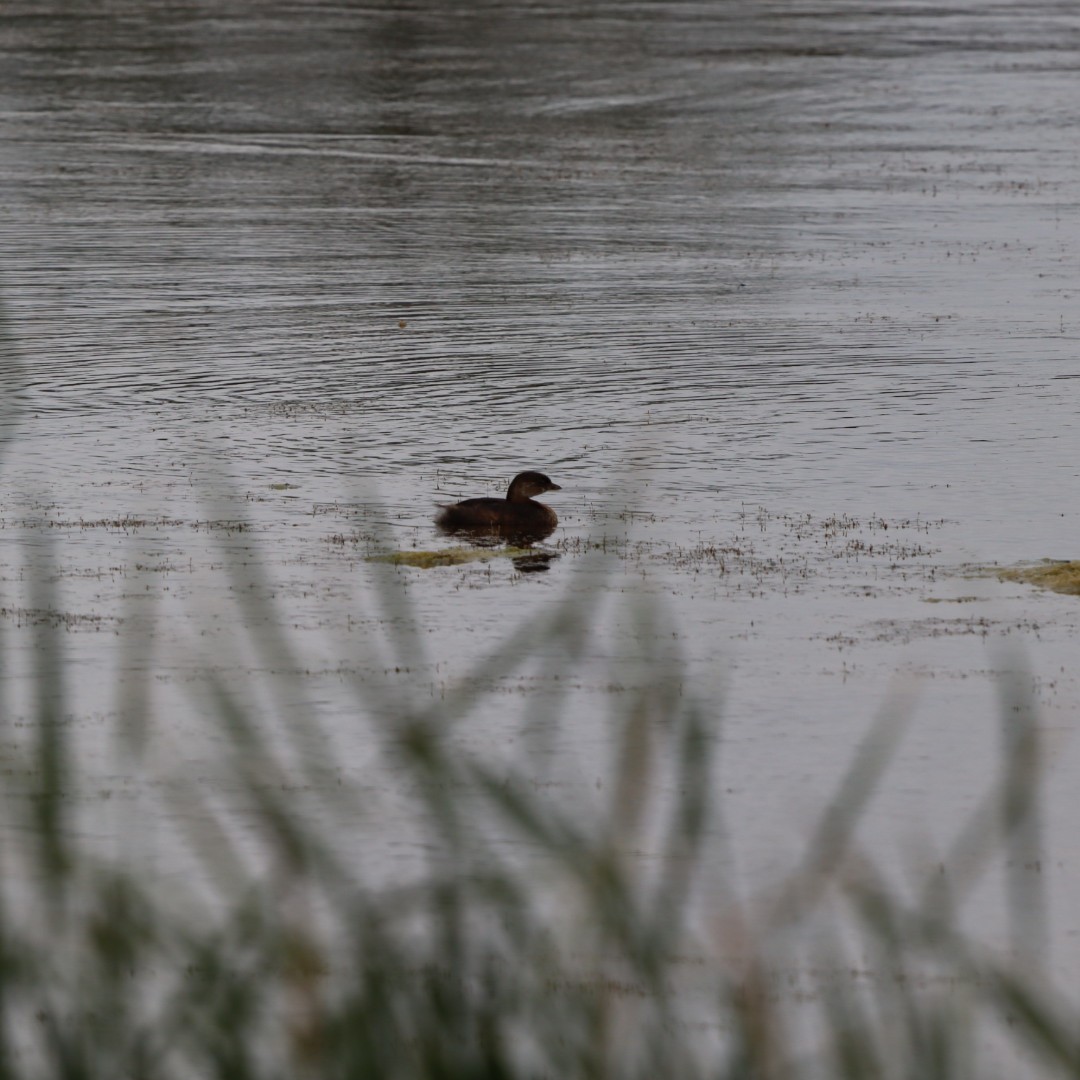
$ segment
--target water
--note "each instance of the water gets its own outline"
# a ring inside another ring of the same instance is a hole
[[[214,769],[220,742],[190,710],[208,665],[289,729],[317,714],[327,724],[324,775],[367,785],[381,837],[361,852],[384,874],[418,859],[391,776],[373,775],[372,733],[352,715],[352,686],[387,682],[420,701],[443,696],[513,628],[597,581],[607,600],[565,698],[557,659],[532,658],[501,679],[460,736],[571,799],[597,799],[608,764],[611,701],[641,678],[650,656],[677,648],[692,686],[722,714],[722,780],[743,888],[752,893],[789,868],[891,684],[915,694],[913,727],[866,828],[875,851],[943,851],[998,769],[996,677],[1025,667],[1052,754],[1046,861],[1058,970],[1074,965],[1080,868],[1074,842],[1077,601],[967,574],[969,565],[1077,556],[1076,285],[1080,149],[1074,109],[1080,18],[1072,4],[752,3],[443,5],[432,0],[404,10],[323,5],[7,4],[0,39],[2,297],[14,353],[3,375],[14,440],[4,450],[0,567],[9,710],[26,717],[35,624],[64,617],[72,726],[85,741],[86,804],[139,805],[147,850],[178,826],[153,800],[164,779],[182,773],[227,802]],[[520,573],[508,561],[411,571],[365,561],[374,551],[445,546],[429,523],[435,501],[499,492],[523,468],[543,469],[565,490],[550,499],[563,521],[547,573]],[[152,768],[117,766],[110,727],[148,671],[162,742]],[[304,662],[279,686],[243,596],[273,603]],[[668,612],[653,641],[634,641],[621,601],[646,592]],[[394,644],[403,599],[420,627],[424,653],[403,664]],[[56,564],[55,593],[44,610],[26,582],[43,559]],[[558,737],[535,739],[545,701],[564,710]],[[596,568],[583,552],[591,536],[612,556]],[[119,630],[145,628],[139,648],[117,647]],[[96,840],[124,845],[104,812]]]

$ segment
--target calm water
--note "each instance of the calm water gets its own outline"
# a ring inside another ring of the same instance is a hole
[[[523,620],[538,619],[570,591],[603,590],[601,621],[580,658],[531,656],[499,680],[459,736],[587,805],[607,775],[613,701],[675,647],[692,686],[722,714],[722,782],[740,879],[751,892],[791,865],[881,699],[897,684],[914,695],[915,723],[866,828],[877,850],[942,851],[998,769],[995,672],[1026,665],[1054,759],[1046,858],[1056,960],[1066,972],[1077,962],[1080,856],[1075,838],[1078,601],[963,575],[968,564],[1078,557],[1080,130],[1076,123],[1080,14],[1072,3],[715,3],[619,3],[348,5],[65,3],[6,3],[0,26],[0,291],[8,325],[0,567],[8,710],[32,712],[25,676],[42,610],[65,617],[72,727],[85,737],[86,805],[139,806],[148,851],[176,827],[154,796],[172,771],[214,788],[216,744],[190,707],[208,665],[290,731],[320,717],[327,774],[369,786],[376,832],[362,852],[383,873],[417,860],[392,777],[375,770],[371,732],[351,711],[353,683],[437,699]],[[507,561],[416,571],[366,562],[375,550],[445,547],[429,523],[435,501],[500,491],[515,471],[535,466],[563,485],[549,571],[521,574]],[[163,735],[152,766],[118,767],[112,724],[147,671]],[[271,600],[303,662],[284,674],[256,646],[264,633],[242,601]],[[641,592],[661,600],[670,623],[634,637],[628,603]],[[28,582],[43,559],[55,565],[54,594],[35,597]],[[400,658],[397,628],[415,619],[424,651]],[[109,808],[92,831],[103,844],[119,842]],[[544,737],[544,702],[562,711],[557,733]],[[590,536],[610,552],[605,562],[583,556]]]

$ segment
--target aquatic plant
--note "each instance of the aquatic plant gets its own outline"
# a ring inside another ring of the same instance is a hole
[[[1024,566],[999,569],[995,571],[1001,580],[1017,581],[1069,595],[1080,595],[1080,561],[1054,560],[1045,560],[1036,564]]]

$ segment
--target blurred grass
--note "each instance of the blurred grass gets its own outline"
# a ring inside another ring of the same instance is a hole
[[[357,708],[394,716],[384,736],[438,859],[407,886],[360,881],[340,840],[363,807],[359,791],[320,788],[317,770],[307,778],[325,804],[319,826],[286,784],[322,737],[316,715],[285,745],[271,746],[262,713],[214,678],[207,720],[229,734],[231,779],[255,809],[263,858],[248,865],[235,845],[236,825],[194,785],[168,791],[201,826],[190,845],[221,892],[194,913],[140,875],[137,856],[106,863],[84,851],[74,814],[77,766],[63,725],[66,691],[61,630],[47,620],[34,629],[38,688],[33,790],[22,842],[0,848],[0,1077],[542,1077],[943,1077],[1011,1075],[976,1046],[990,1036],[1042,1075],[1080,1075],[1076,1017],[1038,977],[1045,904],[1027,876],[1008,876],[1014,948],[1008,963],[956,929],[956,904],[1004,850],[1017,866],[1039,849],[1039,753],[1033,705],[1018,676],[1002,682],[1002,775],[959,838],[949,866],[935,870],[916,899],[901,897],[858,844],[857,827],[903,735],[909,708],[902,694],[886,702],[810,840],[804,861],[772,896],[740,904],[736,889],[694,889],[702,873],[715,873],[723,827],[714,782],[720,720],[687,692],[677,654],[654,655],[663,616],[648,604],[634,608],[640,652],[653,658],[611,719],[619,735],[605,806],[591,815],[539,791],[504,763],[497,769],[449,736],[479,703],[477,690],[539,653],[570,665],[597,619],[595,603],[574,589],[544,624],[524,627],[442,703],[391,701],[388,687],[358,686]],[[267,670],[302,670],[260,589],[244,588],[237,627],[260,625],[259,645]],[[528,868],[482,840],[494,833],[516,836],[541,856]],[[841,973],[810,992],[787,992],[783,974],[807,969]],[[153,738],[152,716],[118,733],[133,761]],[[399,655],[416,660],[416,631],[396,618]],[[145,626],[129,646],[150,678]],[[42,572],[35,604],[51,608],[50,575]],[[125,692],[144,707],[151,697],[135,686]]]

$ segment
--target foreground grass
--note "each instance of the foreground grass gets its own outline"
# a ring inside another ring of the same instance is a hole
[[[1016,871],[1007,880],[1014,943],[1009,963],[960,932],[954,913],[998,855],[1019,867],[1037,847],[1038,752],[1034,711],[1019,680],[1002,683],[1002,776],[919,892],[898,894],[857,843],[856,829],[902,735],[906,710],[888,702],[870,728],[795,872],[773,892],[748,904],[732,888],[699,888],[699,877],[722,863],[723,810],[714,789],[719,718],[686,692],[677,654],[655,655],[657,610],[635,608],[642,654],[654,657],[611,721],[618,741],[604,804],[587,814],[461,746],[453,733],[482,702],[475,690],[542,653],[569,670],[596,624],[595,596],[570,595],[545,621],[524,626],[444,700],[419,706],[372,685],[357,686],[356,712],[382,714],[381,760],[399,773],[429,849],[440,854],[403,884],[363,878],[345,840],[366,807],[360,790],[325,790],[317,820],[289,791],[304,754],[290,760],[268,736],[261,712],[208,674],[209,698],[191,706],[229,739],[229,779],[257,821],[256,860],[231,847],[236,824],[193,785],[166,793],[205,825],[191,849],[219,890],[203,906],[182,902],[131,854],[104,863],[79,842],[78,769],[56,686],[65,684],[59,626],[36,625],[38,704],[28,798],[9,801],[0,865],[0,1077],[900,1077],[1014,1076],[1014,1059],[1037,1075],[1080,1076],[1076,1017],[1035,975],[1043,903],[1030,877]],[[283,629],[262,636],[266,670],[301,670]],[[870,972],[876,977],[824,980],[809,993],[790,992],[784,981],[807,969]],[[236,626],[274,626],[273,616],[248,589]],[[152,715],[124,735],[133,761],[153,732]],[[515,837],[537,856],[527,861],[507,857],[488,837]],[[398,648],[407,655],[413,631],[402,617]],[[48,575],[43,575],[36,604],[50,608]],[[304,717],[307,737],[318,740],[318,715]]]

